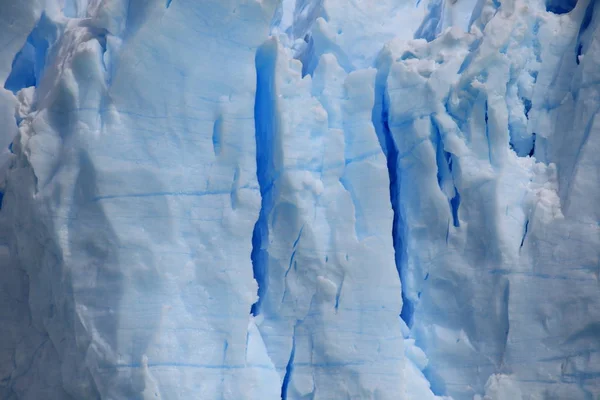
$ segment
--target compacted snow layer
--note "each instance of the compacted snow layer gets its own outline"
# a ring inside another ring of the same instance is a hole
[[[29,0],[0,3],[0,142],[1,206],[0,215],[0,399],[392,399],[421,400],[440,398],[492,400],[595,399],[600,393],[600,121],[600,2],[581,0]]]

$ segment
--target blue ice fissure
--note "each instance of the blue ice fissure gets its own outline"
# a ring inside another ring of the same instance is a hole
[[[403,222],[401,213],[399,200],[400,186],[400,175],[398,169],[399,151],[389,126],[389,98],[386,89],[387,76],[389,69],[386,71],[379,71],[375,88],[375,101],[372,116],[372,121],[377,133],[379,142],[386,157],[388,174],[390,183],[389,189],[390,193],[390,198],[393,214],[392,234],[395,257],[395,262],[401,283],[406,282],[406,272],[403,266],[405,262],[405,249],[403,233]],[[402,306],[400,317],[406,324],[409,328],[411,326],[414,312],[414,306],[409,298],[405,294],[404,286],[402,289]]]
[[[294,366],[295,353],[296,345],[295,337],[296,333],[296,325],[294,328],[294,333],[292,337],[292,346],[289,359],[285,369],[285,373],[282,384],[281,389],[281,399],[286,400],[288,397],[288,387],[291,380],[292,375]]]
[[[274,79],[277,50],[277,43],[270,39],[257,50],[255,62],[257,77],[254,110],[256,150],[257,178],[262,196],[260,213],[254,228],[252,238],[252,251],[251,256],[254,277],[258,285],[258,300],[252,305],[251,312],[255,316],[260,313],[262,303],[267,292],[267,267],[268,254],[265,247],[268,242],[268,225],[267,218],[272,208],[272,192],[275,175],[273,164],[273,140],[276,127],[274,91]]]

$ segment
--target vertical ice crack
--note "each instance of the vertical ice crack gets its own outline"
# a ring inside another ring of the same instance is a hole
[[[530,219],[527,219],[524,226],[524,230],[520,244],[520,248],[522,248],[524,244],[528,232],[529,220]]]
[[[387,160],[387,167],[390,184],[390,200],[393,213],[392,236],[395,255],[395,262],[402,286],[406,281],[406,271],[404,267],[406,260],[406,253],[404,235],[404,223],[399,203],[400,181],[400,177],[398,173],[398,168],[399,150],[390,130],[388,118],[389,118],[389,100],[386,88],[387,76],[389,72],[389,65],[383,67],[378,71],[375,92],[375,102],[372,115],[372,120],[376,130],[379,141]],[[411,300],[406,296],[404,287],[402,287],[402,306],[400,317],[410,328],[412,321],[414,310],[414,306]]]
[[[444,150],[444,144],[440,130],[435,118],[431,117],[432,134],[436,139],[436,160],[438,172],[437,173],[437,179],[440,190],[447,196],[452,218],[452,223],[454,227],[460,227],[460,223],[458,214],[461,198],[457,188],[454,182],[453,171],[453,155],[450,153]],[[448,242],[449,230],[449,225],[448,227],[446,238],[446,242]]]
[[[274,132],[276,125],[276,113],[274,95],[274,79],[277,45],[273,40],[269,40],[258,49],[255,58],[255,63],[257,78],[257,84],[254,111],[256,148],[257,179],[259,184],[261,196],[261,207],[258,220],[255,225],[252,238],[252,251],[251,255],[254,277],[258,285],[258,299],[251,309],[251,313],[255,316],[259,314],[264,297],[267,291],[268,279],[267,281],[268,256],[266,248],[268,241],[268,225],[267,218],[272,207],[272,189],[274,177],[273,169],[273,146]]]
[[[285,374],[282,382],[281,391],[281,399],[285,400],[289,397],[287,393],[289,384],[291,380],[294,367],[295,352],[296,346],[296,330],[299,320],[294,327],[294,330],[292,338],[292,346],[289,359],[285,370]]]

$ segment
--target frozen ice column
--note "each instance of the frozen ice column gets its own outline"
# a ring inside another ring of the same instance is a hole
[[[369,69],[346,74],[331,54],[322,56],[313,77],[301,77],[302,65],[273,39],[266,42],[257,52],[258,89],[256,106],[258,173],[263,199],[263,209],[255,231],[253,261],[259,285],[260,298],[254,309],[267,350],[280,375],[282,399],[355,397],[389,399],[418,398],[404,395],[411,389],[422,399],[433,398],[426,381],[404,356],[404,342],[399,315],[402,300],[398,273],[395,267],[391,233],[393,216],[389,200],[389,182],[385,159],[371,120],[374,98],[375,70]]]

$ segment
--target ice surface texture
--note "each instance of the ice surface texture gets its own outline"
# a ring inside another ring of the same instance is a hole
[[[597,399],[600,388],[600,118],[600,1],[582,0],[27,0],[0,2],[0,176],[0,400],[271,399],[485,400]]]

